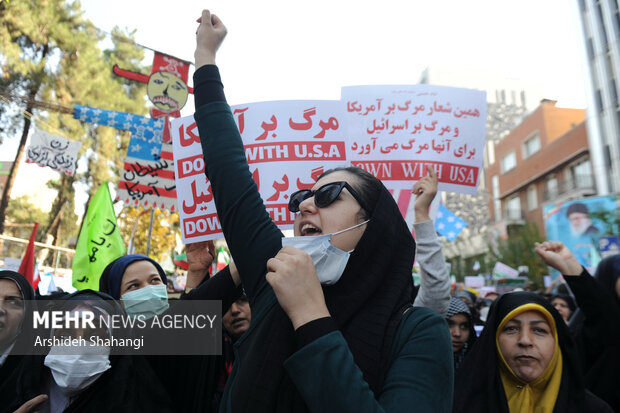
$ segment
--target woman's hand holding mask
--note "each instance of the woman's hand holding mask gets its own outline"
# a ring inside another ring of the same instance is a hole
[[[291,320],[295,329],[307,323],[316,319],[330,316],[326,306],[322,288],[318,279],[313,262],[309,255],[295,247],[283,247],[276,256],[267,262],[267,271],[266,280],[273,288],[279,303]]]

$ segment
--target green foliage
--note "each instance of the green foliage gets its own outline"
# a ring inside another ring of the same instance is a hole
[[[47,221],[48,213],[43,211],[32,203],[28,195],[23,195],[19,197],[13,198],[9,204],[7,211],[7,219],[10,224],[29,225],[37,221],[40,225],[37,234],[37,239],[40,239],[40,236],[44,230],[41,225]],[[22,238],[28,238],[33,228],[29,227],[26,231],[11,231],[12,235]]]
[[[548,273],[547,267],[536,253],[533,247],[535,243],[544,241],[537,226],[532,222],[528,222],[524,225],[510,226],[507,238],[498,240],[496,249],[490,248],[489,249],[494,260],[499,261],[515,269],[521,266],[528,266],[529,272],[529,279],[533,284],[533,288],[541,288],[543,284],[542,276]]]
[[[455,275],[457,282],[464,282],[464,277],[467,276],[487,274],[491,272],[493,268],[492,264],[489,260],[488,254],[482,254],[465,258],[459,256],[455,256],[446,260],[452,265],[450,270],[451,274]],[[474,272],[473,267],[476,261],[480,264],[480,269]]]
[[[22,96],[29,95],[39,100],[71,107],[76,104],[146,115],[146,85],[115,76],[111,70],[115,63],[123,68],[148,74],[150,68],[141,64],[145,52],[130,41],[134,33],[114,28],[111,49],[102,51],[98,44],[104,38],[89,20],[84,20],[79,1],[55,0],[21,0],[0,5],[0,89]],[[52,226],[58,214],[63,211],[60,232],[62,239],[77,235],[79,219],[73,213],[75,192],[73,186],[76,181],[86,184],[90,196],[105,181],[118,182],[130,134],[107,127],[82,123],[70,115],[37,110],[35,126],[57,135],[83,142],[80,152],[81,164],[86,166],[86,172],[70,177],[63,174],[55,185],[58,192],[47,221],[40,224],[49,232],[57,233]],[[11,139],[24,118],[14,107],[1,109],[0,133]],[[14,103],[13,106],[26,108],[24,103]]]
[[[151,243],[151,247],[149,256],[153,258],[158,262],[162,262],[170,252],[174,250],[176,243],[176,236],[179,218],[177,213],[172,213],[168,211],[156,209],[154,216]],[[121,234],[126,245],[130,245],[131,237],[134,225],[137,225],[133,241],[135,248],[135,253],[146,254],[147,247],[147,243],[150,221],[150,209],[146,210],[142,208],[124,207],[118,215],[117,219]]]

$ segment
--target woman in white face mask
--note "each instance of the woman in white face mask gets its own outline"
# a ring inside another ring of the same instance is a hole
[[[237,358],[225,390],[220,411],[286,412],[321,411],[399,411],[412,405],[419,411],[446,412],[451,411],[453,367],[451,339],[445,321],[430,309],[410,307],[413,300],[412,266],[415,254],[415,242],[392,196],[378,179],[359,168],[344,168],[325,172],[310,189],[290,194],[289,211],[297,214],[294,223],[295,239],[283,241],[281,232],[270,219],[250,173],[238,128],[226,102],[218,69],[215,65],[215,54],[227,32],[220,19],[204,10],[197,30],[196,69],[194,76],[195,116],[205,157],[205,171],[210,182],[222,228],[252,307],[252,322],[247,332],[236,342]]]
[[[46,356],[33,356],[20,366],[16,384],[16,390],[10,412],[21,405],[22,411],[34,411],[27,408],[37,405],[36,411],[47,412],[103,412],[136,411],[146,412],[159,411],[172,412],[171,403],[165,390],[143,357],[135,355],[111,355],[108,347],[90,345],[92,335],[103,337],[110,334],[117,338],[124,337],[123,333],[113,329],[95,325],[95,331],[89,328],[67,329],[52,331],[52,335],[60,339],[69,336],[74,339],[83,338],[82,345],[77,347],[71,346],[52,347]],[[95,313],[95,321],[101,315],[123,314],[123,310],[115,300],[107,294],[90,290],[82,290],[67,296],[60,301],[58,309],[67,312],[73,316],[82,314],[86,311]]]

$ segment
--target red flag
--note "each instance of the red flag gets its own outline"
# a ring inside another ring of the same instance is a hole
[[[38,227],[38,223],[35,223],[29,242],[21,262],[18,272],[24,276],[35,290],[37,289],[40,279],[38,274],[34,274],[35,264],[35,238],[37,231]]]

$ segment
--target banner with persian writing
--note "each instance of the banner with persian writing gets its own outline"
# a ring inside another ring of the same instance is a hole
[[[74,112],[74,117],[83,122],[112,127],[117,129],[131,132],[131,137],[116,195],[116,200],[122,200],[126,206],[139,207],[152,207],[176,211],[176,194],[174,176],[174,166],[171,143],[161,141],[166,121],[163,117],[156,119],[133,114],[75,105]]]
[[[434,167],[439,179],[439,190],[472,194],[476,193],[483,161],[486,126],[486,95],[484,91],[429,85],[386,86],[354,86],[342,88],[341,98],[346,106],[348,132],[347,149],[347,159],[353,164],[370,172],[383,181],[387,188],[394,191],[411,189],[414,182],[426,175],[428,166]],[[403,207],[407,200],[402,200]]]
[[[42,167],[49,167],[70,176],[74,174],[78,157],[78,153],[83,143],[76,141],[72,141],[60,136],[55,136],[39,129],[35,129],[31,137],[31,142],[26,152],[26,163],[35,163]]]
[[[291,193],[301,189],[311,188],[318,177],[325,170],[347,165],[345,144],[346,132],[344,107],[340,101],[273,101],[234,106],[231,108],[244,143],[247,160],[268,212],[278,227],[284,230],[292,227],[296,215],[288,211],[288,199]],[[176,182],[183,243],[191,243],[223,237],[209,185],[204,173],[204,161],[196,125],[192,116],[173,120],[171,126],[173,149],[176,167]]]

